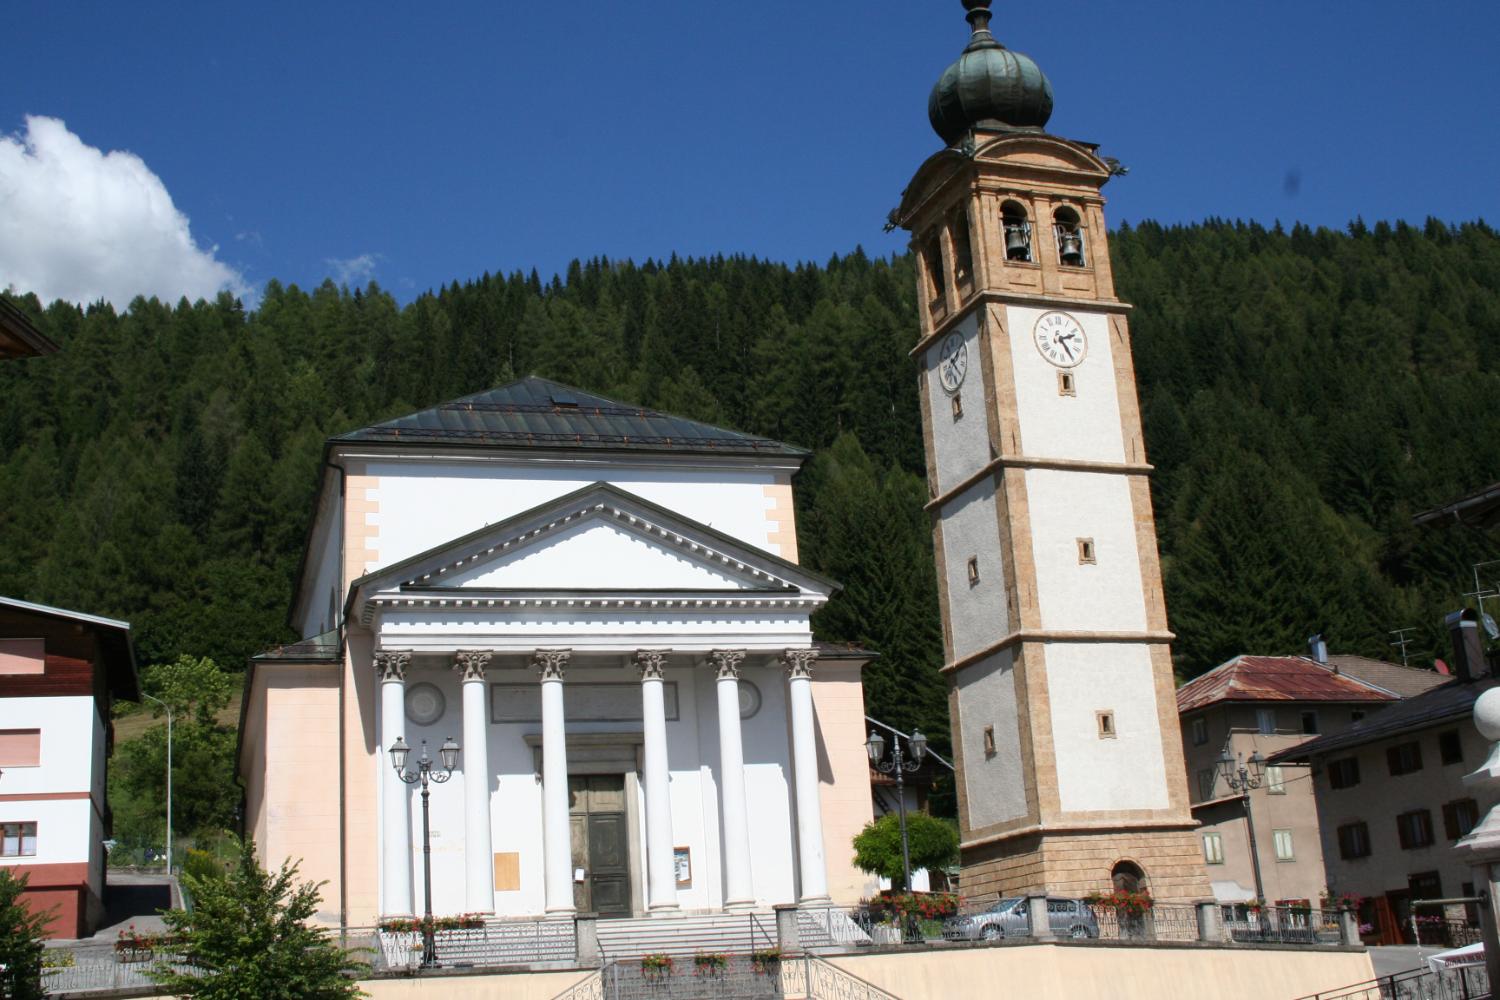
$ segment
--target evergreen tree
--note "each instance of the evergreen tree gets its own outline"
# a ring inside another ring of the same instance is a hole
[[[33,911],[22,899],[28,880],[25,874],[16,875],[8,867],[0,867],[0,995],[10,1000],[42,1000],[47,992],[42,981],[42,960],[49,913]]]

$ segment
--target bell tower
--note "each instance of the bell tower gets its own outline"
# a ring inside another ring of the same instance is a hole
[[[1000,44],[990,32],[990,0],[963,0],[973,37],[933,88],[928,116],[945,146],[917,170],[891,220],[910,232],[918,262],[921,398],[956,763],[965,897],[1048,893],[1077,896],[1114,887],[1147,887],[1158,900],[1197,900],[1208,895],[1201,850],[1189,810],[1166,617],[1128,328],[1129,307],[1114,296],[1101,188],[1119,168],[1090,145],[1046,133],[1053,102],[1052,86],[1033,60]]]

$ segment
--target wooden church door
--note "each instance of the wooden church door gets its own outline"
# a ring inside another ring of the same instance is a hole
[[[583,871],[583,880],[574,879],[575,905],[580,912],[593,912],[610,917],[632,915],[629,836],[623,775],[612,775],[577,775],[569,777],[572,861],[575,872]]]

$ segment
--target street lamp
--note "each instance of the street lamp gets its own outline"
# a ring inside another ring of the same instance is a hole
[[[884,761],[886,741],[877,730],[871,729],[866,745],[870,762],[879,772],[895,775],[903,859],[904,890],[911,893],[911,873],[904,793],[904,772],[916,772],[927,752],[927,739],[915,727],[911,736],[906,738],[910,744],[911,761],[904,760],[900,734],[894,737],[892,743],[891,761]]]
[[[160,699],[142,692],[142,697],[161,705],[165,712],[167,721],[166,804],[166,873],[170,877],[172,868],[172,767],[173,717],[171,707]]]
[[[1264,894],[1258,850],[1249,799],[1249,791],[1262,786],[1264,759],[1257,750],[1253,751],[1247,763],[1241,752],[1232,756],[1226,744],[1218,760],[1219,769],[1223,772],[1225,781],[1230,790],[1239,794],[1242,804],[1250,849],[1257,899],[1264,900]]]
[[[406,765],[411,749],[399,735],[388,751],[395,771],[403,782],[410,784],[420,781],[423,823],[424,882],[423,955],[421,965],[425,968],[436,966],[432,905],[431,857],[429,815],[429,782],[442,783],[448,781],[458,760],[460,749],[450,736],[439,749],[443,771],[434,773],[433,761],[428,752],[426,739],[421,742],[421,752],[415,771],[408,771]]]

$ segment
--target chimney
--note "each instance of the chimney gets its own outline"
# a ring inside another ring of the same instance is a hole
[[[1327,647],[1322,633],[1317,633],[1307,639],[1311,659],[1320,664],[1326,664],[1328,660]]]
[[[1489,668],[1484,652],[1484,642],[1480,635],[1478,615],[1474,610],[1467,608],[1445,616],[1445,624],[1449,632],[1453,649],[1452,671],[1462,680],[1475,680],[1489,675]]]

